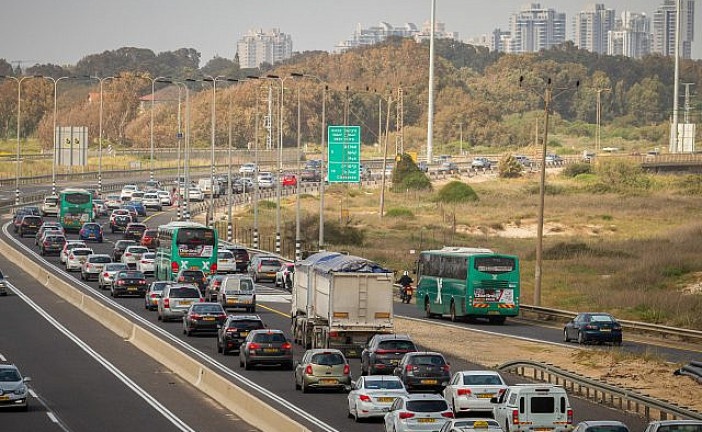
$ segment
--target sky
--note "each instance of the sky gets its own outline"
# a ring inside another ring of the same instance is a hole
[[[292,35],[294,51],[315,50],[331,51],[338,42],[349,37],[359,22],[366,27],[385,21],[398,26],[410,21],[420,25],[430,17],[430,0],[248,0],[44,0],[18,1],[0,0],[4,4],[0,9],[0,57],[10,61],[22,61],[25,66],[37,63],[74,64],[84,56],[126,46],[145,48],[158,52],[192,47],[202,53],[201,66],[214,56],[233,58],[236,52],[236,41],[251,28],[277,28]],[[498,27],[507,29],[509,15],[530,2],[525,0],[437,0],[437,20],[446,23],[447,30],[458,32],[461,40],[489,32]],[[648,13],[650,17],[663,0],[600,0],[609,8]],[[593,0],[547,0],[540,4],[567,14],[569,36],[572,16]],[[693,44],[693,58],[702,58],[702,35],[697,31],[697,40]],[[696,30],[702,22],[702,4],[697,3]]]

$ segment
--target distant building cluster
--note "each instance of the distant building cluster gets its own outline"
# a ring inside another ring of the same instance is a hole
[[[382,22],[375,26],[364,28],[360,23],[352,34],[349,39],[339,42],[335,47],[337,52],[342,52],[353,48],[372,45],[383,41],[392,36],[413,38],[418,42],[429,39],[431,31],[431,24],[427,21],[422,26],[420,30],[415,23],[407,23],[401,27],[396,27],[386,22]],[[458,39],[458,33],[447,31],[444,23],[437,22],[435,28],[435,38],[444,39]]]
[[[656,53],[666,56],[674,56],[676,13],[676,0],[664,0],[653,15],[653,26],[650,18],[644,13],[624,11],[617,16],[616,11],[598,3],[588,5],[572,19],[572,39],[575,45],[582,49],[601,54],[616,55],[639,58],[650,53]],[[562,43],[566,41],[566,15],[551,8],[542,7],[540,3],[531,3],[526,5],[518,12],[511,14],[508,30],[496,29],[492,33],[481,35],[465,41],[470,44],[487,47],[491,50],[512,53],[537,52]],[[681,14],[681,57],[691,59],[691,46],[694,39],[694,12],[695,0],[683,0]]]
[[[278,29],[275,28],[264,32],[262,29],[255,30],[251,30],[237,42],[237,54],[241,68],[257,68],[263,63],[275,64],[292,56],[292,37],[288,34],[283,33]]]

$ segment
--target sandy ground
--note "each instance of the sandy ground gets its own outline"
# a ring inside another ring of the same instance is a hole
[[[537,237],[537,225],[535,221],[524,221],[519,225],[511,224],[507,224],[499,228],[480,226],[457,225],[458,232],[474,235],[488,235],[496,237],[528,239]],[[552,237],[555,236],[587,236],[594,237],[611,232],[611,227],[604,227],[600,225],[589,225],[591,224],[570,227],[559,223],[545,223],[544,228],[544,236]]]
[[[482,334],[466,330],[441,327],[441,337],[437,338],[437,326],[396,318],[395,325],[396,332],[410,334],[415,342],[427,348],[483,365],[491,368],[512,360],[530,360],[550,363],[558,367],[615,385],[631,388],[638,392],[702,411],[702,386],[688,377],[671,375],[678,366],[667,363],[626,354],[616,349],[609,351],[586,350],[536,343],[509,338]]]

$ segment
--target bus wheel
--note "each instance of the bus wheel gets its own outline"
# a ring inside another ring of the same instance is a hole
[[[502,325],[505,323],[506,319],[506,317],[502,316],[493,316],[489,317],[489,319],[490,324],[493,324]]]
[[[450,308],[450,318],[452,322],[456,322],[457,320],[457,318],[455,308],[455,304],[453,300],[452,300]]]

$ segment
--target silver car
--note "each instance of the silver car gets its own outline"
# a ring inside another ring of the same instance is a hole
[[[225,309],[236,308],[241,308],[254,313],[256,309],[256,294],[254,282],[248,275],[228,275],[222,282],[219,290],[217,294],[217,302],[221,304]]]
[[[114,276],[119,272],[128,270],[127,265],[122,263],[110,263],[106,264],[103,270],[98,277],[98,287],[101,289],[105,289],[109,288],[113,284]]]
[[[397,398],[384,418],[385,432],[437,431],[448,421],[452,420],[454,416],[453,412],[449,409],[447,402],[440,396],[435,394],[412,394],[408,396],[401,396]]]
[[[158,320],[164,321],[173,320],[180,320],[187,312],[192,304],[205,301],[196,285],[188,284],[173,284],[165,287],[159,297],[157,309],[158,313]]]
[[[26,384],[32,380],[28,377],[23,378],[18,369],[15,365],[0,364],[0,407],[15,408],[26,411],[28,407],[28,388]]]
[[[110,255],[104,254],[94,254],[90,255],[84,263],[81,269],[81,279],[88,281],[92,278],[99,279],[99,275],[103,270],[106,264],[108,264],[112,262]]]
[[[498,422],[493,419],[485,418],[459,418],[461,419],[450,420],[445,423],[439,432],[504,432],[498,423]],[[629,432],[627,431],[605,430],[600,432]]]
[[[352,390],[348,395],[348,408],[349,416],[353,417],[357,422],[361,419],[373,417],[383,417],[389,410],[396,398],[400,396],[407,396],[408,394],[403,384],[399,378],[394,376],[385,376],[381,375],[375,376],[362,376],[352,384]]]
[[[275,281],[276,274],[283,264],[278,257],[267,255],[257,255],[249,262],[248,273],[253,279],[255,283],[265,279],[271,281]]]

